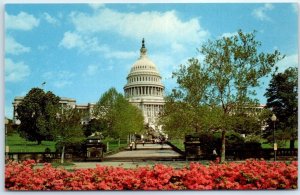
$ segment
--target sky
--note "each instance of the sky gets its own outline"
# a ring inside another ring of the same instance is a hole
[[[12,102],[16,96],[25,96],[32,87],[40,87],[61,97],[75,98],[78,104],[96,103],[103,93],[113,86],[123,94],[123,88],[126,83],[126,79],[131,67],[139,57],[142,38],[144,38],[149,57],[156,65],[161,75],[167,95],[176,85],[176,81],[171,78],[172,72],[178,69],[180,64],[185,64],[189,58],[194,57],[202,58],[197,51],[203,43],[225,36],[234,35],[240,28],[244,32],[252,32],[256,30],[256,39],[263,44],[258,50],[265,52],[272,52],[276,49],[286,56],[283,60],[276,64],[281,72],[292,66],[298,66],[298,12],[297,5],[292,3],[192,3],[185,4],[167,3],[153,4],[147,3],[141,4],[127,3],[115,4],[6,4],[4,17],[5,23],[5,51],[4,58],[5,66],[4,70],[5,90],[5,117],[12,118],[13,111]],[[265,104],[267,99],[263,96],[271,78],[264,78],[260,87],[256,89],[260,103]]]

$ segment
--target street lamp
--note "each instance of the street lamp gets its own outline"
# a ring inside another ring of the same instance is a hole
[[[5,142],[6,144],[5,145],[6,159],[7,161],[8,159],[9,146],[7,144],[6,146],[7,142],[7,128],[9,127],[7,127],[9,123],[9,121],[5,116]]]
[[[271,118],[271,119],[273,122],[273,137],[274,151],[274,161],[276,161],[276,157],[277,145],[275,142],[275,123],[277,119],[276,115],[274,113]]]

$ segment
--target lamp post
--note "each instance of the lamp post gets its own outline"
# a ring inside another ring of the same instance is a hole
[[[7,161],[8,159],[9,146],[7,144],[6,146],[7,142],[7,128],[9,127],[7,127],[9,123],[9,121],[6,117],[5,119],[5,141],[6,145],[5,143],[6,148],[5,146],[6,158]]]
[[[274,161],[276,161],[276,157],[277,145],[275,142],[275,123],[277,119],[276,115],[274,113],[271,118],[272,122],[273,120],[273,126],[274,124],[273,129],[273,137],[274,151]]]

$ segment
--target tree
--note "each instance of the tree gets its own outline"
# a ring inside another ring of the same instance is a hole
[[[266,91],[265,95],[267,98],[267,108],[272,109],[272,112],[277,116],[276,127],[276,132],[281,131],[281,138],[290,140],[290,149],[294,148],[294,143],[297,138],[298,112],[298,68],[294,67],[287,68],[283,73],[274,73],[270,82],[269,86]],[[273,122],[270,120],[267,121],[269,126],[267,130],[269,133],[273,131]]]
[[[188,60],[187,65],[180,65],[180,69],[176,72],[173,72],[173,78],[176,78],[178,84],[177,88],[173,89],[171,94],[165,98],[166,103],[164,107],[164,110],[160,117],[160,123],[164,125],[164,130],[171,136],[179,138],[183,138],[185,134],[188,134],[205,130],[206,129],[214,129],[218,119],[212,113],[220,111],[217,109],[211,109],[206,103],[206,91],[208,87],[208,77],[207,73],[200,64],[198,59],[193,58]],[[215,121],[215,123],[211,123],[211,121]]]
[[[58,111],[59,103],[60,98],[49,91],[45,93],[42,89],[38,88],[32,88],[24,98],[22,102],[18,106],[16,111],[18,115],[17,116],[21,123],[18,129],[20,136],[30,141],[37,141],[39,145],[44,140],[52,140],[53,136],[51,135],[51,131],[56,124],[55,116]]]
[[[102,121],[105,125],[104,125],[107,129],[107,136],[115,138],[125,138],[126,135],[141,132],[144,127],[143,122],[144,121],[143,116],[140,110],[136,107],[132,105],[124,98],[122,94],[118,93],[115,88],[111,88],[101,96],[95,107],[94,112],[95,115],[98,120]]]
[[[277,50],[273,53],[258,52],[258,47],[262,44],[255,40],[255,32],[251,33],[243,33],[240,29],[235,36],[221,38],[214,41],[208,41],[198,50],[204,57],[203,65],[197,60],[193,58],[189,60],[188,66],[181,66],[179,70],[173,74],[177,81],[180,91],[175,93],[179,100],[185,100],[192,105],[209,105],[211,110],[217,109],[223,112],[214,112],[216,121],[215,128],[220,130],[222,134],[221,162],[225,161],[225,139],[226,131],[232,128],[234,112],[242,107],[255,105],[258,102],[252,97],[256,94],[254,89],[259,86],[259,79],[269,74],[276,62],[283,58]]]
[[[89,123],[84,126],[84,135],[87,137],[96,132],[101,132],[101,133],[105,138],[108,135],[107,132],[108,127],[104,120],[96,119],[98,118],[94,118],[90,120]]]
[[[52,134],[57,142],[58,145],[61,149],[61,162],[63,165],[64,161],[64,157],[65,151],[66,146],[71,144],[78,143],[82,142],[84,139],[83,129],[81,124],[81,120],[82,116],[79,111],[73,108],[64,108],[63,112],[61,114],[57,114],[56,121],[57,119],[57,124],[56,128],[52,129]]]
[[[197,133],[204,131],[210,131],[218,129],[218,123],[223,120],[217,117],[220,115],[216,114],[222,110],[217,108],[213,109],[206,105],[200,105],[194,106],[185,100],[180,100],[172,99],[172,95],[167,97],[163,112],[160,116],[159,122],[163,125],[164,131],[170,135],[170,138],[183,138],[186,134],[190,134]]]
[[[232,117],[232,130],[233,130],[238,133],[248,135],[246,136],[251,136],[260,135],[261,137],[262,132],[262,128],[265,124],[266,119],[269,118],[269,113],[267,109],[263,108],[257,111],[255,107],[247,107],[237,111],[235,111],[235,113]]]

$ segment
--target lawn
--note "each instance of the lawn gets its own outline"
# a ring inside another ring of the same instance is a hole
[[[49,141],[41,141],[43,142],[39,145],[37,145],[37,142],[33,142],[27,141],[19,136],[19,134],[15,133],[6,137],[6,145],[10,146],[9,147],[9,152],[44,152],[46,148],[49,148],[53,153],[55,150],[55,143],[57,142]]]
[[[175,140],[171,140],[169,141],[180,149],[184,151],[185,150],[184,145],[184,141],[180,139],[173,139]],[[263,142],[261,146],[263,146],[261,147],[265,149],[272,148],[273,148],[273,144],[271,143],[265,143]],[[289,148],[289,140],[287,140],[284,144],[283,146],[279,146],[279,148]],[[298,148],[298,140],[296,140],[295,143],[295,148]]]
[[[27,141],[19,136],[19,134],[15,133],[6,137],[6,145],[10,146],[9,147],[9,152],[44,152],[46,148],[48,148],[52,151],[50,152],[55,152],[55,146],[56,142],[52,141],[41,141],[43,142],[39,145],[37,145],[37,142],[33,142]],[[109,151],[111,152],[119,150],[119,145],[118,140],[114,140],[109,142]],[[121,140],[120,143],[120,147],[124,147],[127,145],[126,140]],[[107,142],[103,142],[106,144],[107,144]]]
[[[172,139],[174,140],[170,140],[170,142],[181,150],[184,151],[185,149],[184,145],[184,141],[181,139]]]
[[[264,143],[264,141],[262,144],[262,148],[269,149],[269,148],[273,148],[273,144],[271,143]],[[289,148],[290,144],[290,141],[288,140],[286,141],[284,141],[286,142],[282,144],[284,145],[280,145],[279,148]],[[296,140],[295,143],[295,148],[298,148],[298,140]]]
[[[108,141],[110,142],[106,141],[102,142],[107,145],[108,145],[108,151],[106,152],[111,152],[118,151],[119,149],[127,146],[127,141],[125,140],[121,140],[119,145],[119,141],[117,140],[112,140],[114,141]]]

